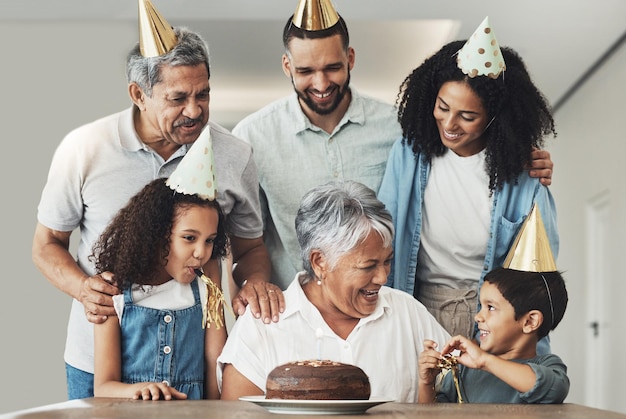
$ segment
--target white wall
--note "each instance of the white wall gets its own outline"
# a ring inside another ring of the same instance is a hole
[[[0,22],[0,37],[3,41],[0,74],[2,82],[2,111],[0,115],[4,153],[0,176],[3,187],[1,230],[5,239],[0,256],[5,288],[0,312],[5,320],[0,340],[0,359],[3,363],[0,385],[0,413],[61,401],[66,399],[63,354],[66,323],[71,299],[48,283],[31,263],[31,243],[36,221],[36,208],[54,150],[63,136],[76,126],[129,106],[125,88],[124,62],[126,53],[136,38],[136,23],[68,22],[42,23]],[[568,401],[583,403],[584,359],[578,344],[583,322],[583,250],[579,243],[580,207],[575,195],[581,187],[601,190],[608,183],[617,192],[625,189],[615,167],[604,165],[606,155],[624,156],[626,146],[624,100],[626,81],[626,47],[556,114],[560,136],[549,144],[556,166],[553,190],[558,203],[563,244],[559,259],[560,268],[566,270],[571,301],[564,321],[553,336],[554,351],[563,355],[570,368],[572,391]],[[620,378],[624,375],[623,358],[624,336],[615,333],[614,348],[616,373],[612,382],[616,396],[622,395]],[[588,179],[585,185],[573,184],[567,180],[572,171],[582,171]],[[569,151],[573,148],[588,150],[590,161],[571,158]],[[626,219],[623,205],[614,218],[623,232]],[[626,249],[621,239],[614,251],[615,260],[622,256],[617,249]],[[617,293],[624,295],[624,286],[616,279]],[[624,306],[615,308],[615,315],[623,318]]]
[[[591,399],[584,393],[585,381],[592,378],[585,376],[585,366],[599,359],[599,365],[607,365],[608,373],[598,384],[606,387],[606,393],[600,396],[606,400],[605,408],[626,413],[626,400],[623,395],[622,379],[626,373],[623,350],[626,343],[624,322],[626,307],[623,302],[626,290],[623,271],[626,245],[626,188],[623,171],[626,152],[626,44],[622,45],[556,113],[558,137],[549,146],[555,165],[555,173],[552,190],[558,207],[561,248],[557,264],[564,272],[570,299],[563,323],[556,329],[553,339],[553,351],[561,355],[568,365],[572,385],[568,401],[579,403],[590,403]],[[589,237],[587,233],[586,209],[594,197],[605,194],[610,198],[609,212],[610,232],[605,244],[608,266],[588,266]],[[607,341],[605,345],[591,341],[591,348],[586,351],[586,342],[593,339],[586,310],[604,309],[609,316],[600,328],[601,337]],[[588,307],[586,298],[598,280],[601,271],[607,272],[607,286],[604,292],[608,298],[597,303],[603,307]],[[594,370],[594,377],[602,372]]]
[[[63,356],[67,320],[71,299],[49,284],[31,262],[31,245],[36,219],[36,209],[54,150],[64,135],[78,125],[129,106],[125,85],[125,54],[136,38],[136,25],[131,22],[126,24],[74,23],[24,23],[0,22],[0,37],[3,41],[0,71],[2,83],[0,123],[3,158],[0,166],[2,190],[2,212],[0,230],[4,238],[0,258],[4,288],[0,308],[1,317],[4,321],[0,338],[0,359],[3,365],[0,383],[0,413],[65,400],[66,396]]]

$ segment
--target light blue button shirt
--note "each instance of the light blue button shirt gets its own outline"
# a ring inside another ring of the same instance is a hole
[[[273,268],[272,281],[284,290],[302,268],[300,249],[295,232],[295,219],[302,196],[311,188],[335,180],[354,180],[362,183],[377,191],[383,176],[389,152],[395,140],[401,137],[401,130],[397,120],[395,107],[380,100],[361,95],[351,88],[351,101],[346,113],[330,135],[312,123],[303,113],[295,93],[272,103],[242,120],[233,130],[234,134],[251,144],[258,170],[265,230],[265,242],[271,257]]]
[[[394,257],[388,281],[386,285],[413,294],[416,286],[416,272],[422,222],[422,204],[430,170],[430,165],[422,155],[416,157],[411,148],[398,139],[392,148],[378,196],[393,216],[395,230],[394,245]],[[485,275],[494,268],[502,265],[524,220],[536,201],[538,205],[554,257],[558,256],[559,244],[556,210],[553,198],[548,188],[540,184],[538,178],[532,178],[525,172],[519,176],[517,183],[506,183],[503,188],[495,191],[491,213],[490,234],[482,271],[478,283],[478,291],[483,284]],[[549,352],[549,340],[544,338],[540,342],[537,350],[540,354]]]
[[[422,155],[416,158],[411,148],[399,140],[393,146],[378,196],[392,214],[396,231],[394,241],[394,258],[387,286],[413,294],[415,286],[415,278],[422,222],[422,203],[431,166]],[[554,256],[558,255],[559,240],[558,236],[556,210],[553,198],[548,188],[540,184],[538,178],[532,178],[525,172],[519,176],[517,184],[507,182],[502,189],[495,190],[491,213],[490,236],[478,287],[482,285],[485,274],[496,267],[501,266],[524,220],[535,202],[538,204]]]

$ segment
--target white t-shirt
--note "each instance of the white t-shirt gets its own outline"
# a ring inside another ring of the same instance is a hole
[[[161,309],[178,310],[190,307],[195,303],[191,284],[183,284],[173,279],[161,285],[143,285],[133,284],[131,288],[134,305],[156,309]],[[113,295],[113,302],[120,324],[124,308],[124,294]],[[204,283],[197,279],[201,303],[206,305],[207,294],[207,290]]]
[[[417,277],[422,283],[442,285],[457,289],[474,288],[480,277],[483,267],[489,236],[492,202],[489,192],[489,178],[485,168],[485,151],[469,157],[461,157],[449,150],[444,155],[433,159],[424,197],[421,238],[418,254]]]
[[[293,361],[322,358],[358,366],[370,377],[371,397],[384,397],[400,402],[416,402],[418,394],[418,359],[423,347],[423,342],[426,338],[435,340],[441,348],[450,337],[421,303],[405,292],[385,287],[380,288],[378,304],[374,313],[360,320],[346,340],[336,335],[325,322],[317,309],[307,298],[299,282],[300,273],[284,293],[286,308],[278,323],[265,324],[252,316],[249,309],[236,322],[229,336],[222,353],[218,359],[218,381],[221,391],[223,366],[230,363],[253,383],[264,391],[268,374],[278,365]],[[319,342],[316,333],[319,328],[323,333]]]

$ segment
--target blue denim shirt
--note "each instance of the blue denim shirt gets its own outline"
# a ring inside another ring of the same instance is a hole
[[[423,156],[415,156],[411,147],[398,140],[392,147],[378,197],[386,206],[393,218],[395,227],[394,256],[390,274],[386,285],[413,294],[416,285],[415,280],[422,222],[422,203],[430,169],[430,165]],[[540,184],[538,179],[532,178],[525,172],[519,176],[517,184],[509,183],[494,192],[493,205],[491,212],[490,237],[478,286],[479,291],[486,274],[495,267],[501,266],[524,220],[535,202],[538,204],[554,256],[557,257],[559,244],[555,204],[548,188]]]

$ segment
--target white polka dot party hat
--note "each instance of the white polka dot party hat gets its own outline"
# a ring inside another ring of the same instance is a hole
[[[166,182],[169,187],[177,192],[185,194],[196,194],[204,199],[211,200],[216,199],[217,191],[212,142],[210,135],[210,127],[208,123],[198,138],[189,149],[177,167]]]
[[[457,55],[457,64],[460,69],[471,78],[478,76],[486,76],[495,79],[506,69],[506,67],[499,45],[487,16],[473,34],[466,42]]]

